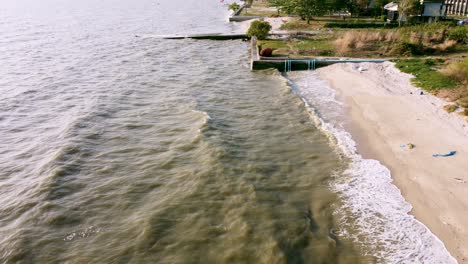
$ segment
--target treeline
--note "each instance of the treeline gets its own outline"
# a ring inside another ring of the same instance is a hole
[[[384,13],[383,6],[391,1],[389,0],[376,0],[372,1],[372,7],[371,4],[371,0],[269,0],[268,2],[270,6],[278,8],[278,11],[291,15],[298,15],[309,23],[313,17],[340,12],[349,12],[353,16],[358,16],[367,12],[371,11],[372,15],[381,15]]]

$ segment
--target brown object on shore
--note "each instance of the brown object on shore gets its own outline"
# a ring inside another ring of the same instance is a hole
[[[468,153],[468,128],[464,123],[462,116],[447,113],[442,107],[448,102],[429,94],[422,96],[414,96],[409,93],[415,90],[410,81],[413,76],[397,71],[391,63],[377,64],[365,63],[361,65],[369,70],[364,75],[352,69],[356,65],[348,64],[336,64],[316,70],[320,78],[330,82],[333,88],[337,90],[339,96],[348,106],[351,121],[347,129],[357,142],[358,152],[365,158],[377,159],[389,168],[395,185],[400,189],[404,197],[413,207],[412,214],[442,240],[449,251],[460,264],[468,264],[468,200],[466,185],[454,179],[463,179],[467,177],[468,167],[467,157]],[[434,159],[432,155],[436,149],[456,149],[459,154],[448,159]],[[403,137],[418,146],[413,151],[403,152],[399,147]]]
[[[260,52],[260,56],[269,57],[271,57],[273,52],[274,51],[270,48],[263,48]]]

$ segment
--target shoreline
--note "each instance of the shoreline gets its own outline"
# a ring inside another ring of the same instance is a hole
[[[429,94],[419,95],[420,90],[410,84],[410,75],[400,72],[390,63],[375,65],[365,63],[360,64],[366,71],[356,71],[352,64],[337,64],[317,70],[318,77],[330,83],[330,87],[337,91],[337,98],[345,103],[346,111],[350,118],[345,125],[345,130],[349,132],[357,144],[357,151],[363,158],[378,160],[390,170],[393,181],[404,197],[412,206],[411,213],[445,244],[446,248],[459,263],[468,263],[468,211],[468,199],[464,194],[468,187],[467,179],[468,164],[466,160],[468,153],[468,130],[461,117],[442,112],[442,100]],[[432,157],[433,153],[448,152],[455,149],[457,153],[454,157],[438,158]],[[415,145],[415,149],[402,148],[401,145],[410,143]]]

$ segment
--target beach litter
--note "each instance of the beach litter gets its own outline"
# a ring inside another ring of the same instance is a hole
[[[400,148],[404,149],[406,148],[410,149],[414,149],[416,146],[414,144],[410,143],[406,144],[402,144],[401,143]]]
[[[465,183],[467,182],[462,179],[458,178],[454,178],[457,182],[461,183]]]
[[[452,151],[446,154],[434,154],[431,156],[436,157],[445,157],[454,156],[456,153],[456,151]]]

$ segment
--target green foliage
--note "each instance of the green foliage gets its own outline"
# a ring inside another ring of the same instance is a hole
[[[468,42],[468,25],[463,25],[465,26],[460,26],[453,29],[449,32],[449,39],[454,40],[460,43],[464,43]]]
[[[296,0],[297,5],[295,11],[300,17],[304,19],[309,23],[310,20],[315,16],[320,16],[325,14],[327,10],[327,5],[325,0]]]
[[[359,16],[359,12],[360,13],[366,10],[370,3],[370,1],[368,0],[347,0],[347,9],[351,14],[352,16],[356,16],[355,15]]]
[[[457,83],[455,80],[444,75],[435,69],[434,67],[439,65],[443,62],[437,60],[410,59],[408,60],[396,60],[396,67],[402,71],[411,74],[415,76],[411,81],[416,85],[427,91],[434,92],[443,89],[452,88],[456,87]]]
[[[324,15],[327,11],[334,10],[342,9],[344,7],[347,0],[269,0],[267,5],[277,7],[281,11],[288,14],[292,15],[292,14],[300,16],[303,19],[309,22],[313,17],[318,16]],[[362,1],[368,1],[366,0],[359,0]]]
[[[288,41],[280,40],[264,40],[258,41],[258,45],[262,48],[270,48],[274,50],[274,54],[279,55],[288,56],[303,56],[307,55],[312,56],[332,56],[336,53],[330,39],[300,39],[298,40],[292,40]]]
[[[405,17],[408,18],[408,16],[413,15],[418,15],[421,9],[421,5],[419,0],[401,0],[398,5],[398,10],[400,14],[399,17],[399,22],[401,22],[401,19]]]
[[[400,42],[396,44],[391,53],[395,55],[403,55],[407,56],[416,55],[423,55],[424,53],[424,48],[422,44],[417,44],[406,42]]]
[[[268,0],[268,5],[274,7],[275,7],[280,11],[290,15],[293,14],[295,14],[297,5],[297,0]]]
[[[230,4],[228,8],[228,10],[231,10],[235,12],[239,10],[240,9],[240,5],[238,3],[234,2],[235,3]]]
[[[255,36],[259,39],[262,40],[267,38],[270,30],[271,30],[272,26],[268,23],[269,22],[256,20],[257,21],[252,22],[248,30],[247,35],[249,37]]]

